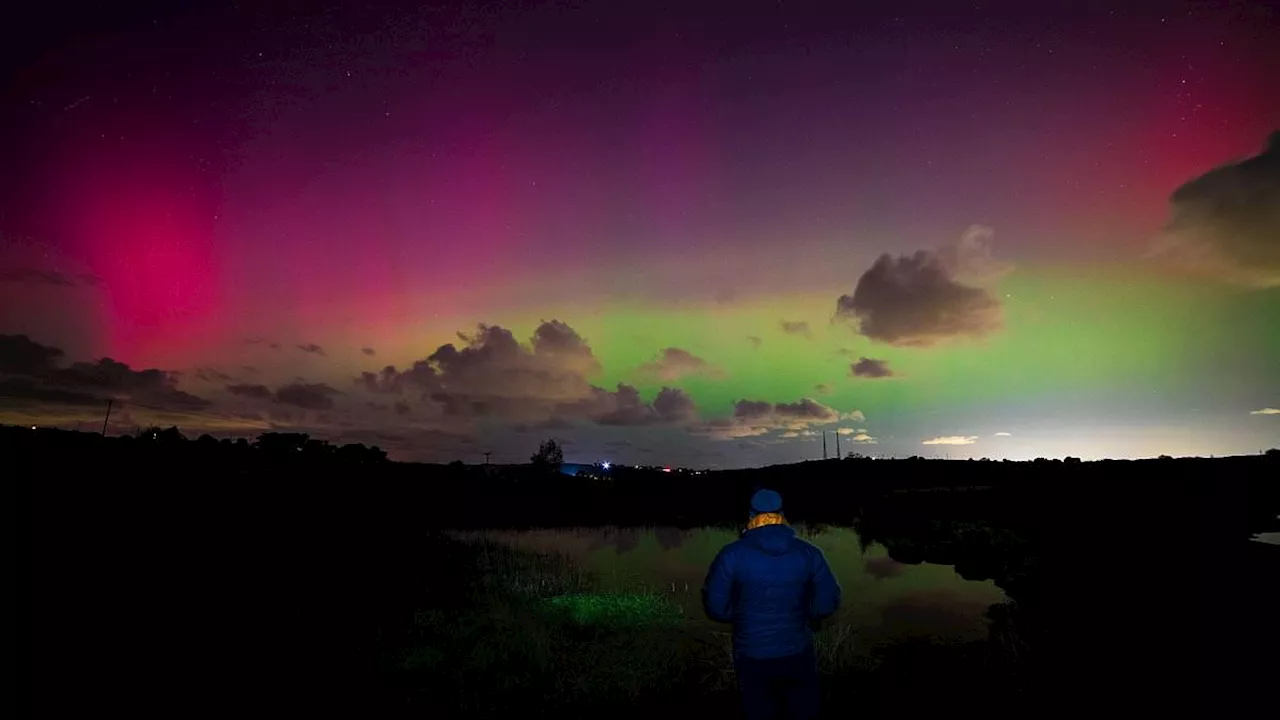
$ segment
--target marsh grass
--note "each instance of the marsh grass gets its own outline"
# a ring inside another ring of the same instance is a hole
[[[690,619],[661,586],[611,578],[608,587],[565,557],[525,552],[484,539],[435,537],[430,551],[445,561],[413,613],[406,632],[388,637],[382,648],[382,666],[394,692],[405,699],[412,714],[423,710],[440,717],[576,717],[659,712],[734,717],[737,700],[730,632]],[[825,703],[861,711],[876,707],[903,709],[904,702],[953,702],[962,694],[985,693],[986,642],[951,645],[920,642],[871,653],[860,651],[851,625],[835,622],[822,627],[815,637]],[[921,682],[947,691],[935,697],[910,693]]]
[[[495,543],[435,538],[435,552],[448,553],[455,572],[440,582],[455,584],[454,593],[435,593],[435,604],[417,608],[403,641],[384,648],[383,666],[418,707],[450,711],[447,715],[474,717],[564,715],[568,712],[606,712],[672,702],[672,695],[683,691],[690,658],[681,609],[656,590],[637,583],[619,589],[601,590],[587,573],[563,557],[522,552]]]

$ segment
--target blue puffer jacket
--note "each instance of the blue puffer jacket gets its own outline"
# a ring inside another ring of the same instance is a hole
[[[811,621],[833,614],[840,603],[841,591],[821,550],[796,536],[794,530],[786,525],[768,525],[744,532],[742,538],[722,548],[710,567],[703,589],[703,603],[708,616],[717,621],[733,623],[734,653],[757,659],[781,657],[804,651],[812,642]]]

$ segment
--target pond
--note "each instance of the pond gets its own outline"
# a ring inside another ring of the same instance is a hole
[[[850,630],[855,651],[866,652],[907,640],[925,640],[941,643],[976,641],[987,637],[989,626],[987,608],[1008,598],[993,582],[965,580],[950,566],[925,563],[905,564],[893,560],[883,546],[873,543],[865,547],[854,529],[825,527],[815,530],[798,524],[798,534],[822,549],[843,590],[843,602],[835,620]],[[723,528],[682,529],[667,527],[645,528],[596,528],[486,531],[466,534],[530,552],[561,555],[593,574],[604,591],[643,588],[663,594],[682,609],[688,629],[708,633],[724,632],[728,627],[706,620],[700,605],[700,589],[708,567],[718,551],[739,536],[735,531]]]

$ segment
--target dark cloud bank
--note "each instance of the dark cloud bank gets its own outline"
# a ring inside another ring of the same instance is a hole
[[[1240,161],[1223,165],[1185,183],[1174,191],[1170,199],[1171,217],[1154,252],[1194,272],[1214,276],[1229,282],[1249,287],[1266,288],[1280,285],[1280,130],[1271,134],[1264,149],[1258,154]]]
[[[481,325],[474,334],[459,334],[459,342],[442,345],[434,353],[403,370],[389,365],[376,372],[363,372],[355,381],[356,386],[370,393],[397,395],[425,406],[425,410],[459,421],[498,419],[520,424],[587,421],[603,425],[675,424],[688,422],[697,415],[692,399],[681,389],[663,386],[651,402],[643,399],[635,387],[621,383],[611,390],[593,384],[603,369],[586,341],[565,323],[553,320],[541,323],[527,344],[522,344],[505,327]],[[679,348],[670,348],[639,370],[647,377],[662,380],[713,372],[711,364]]]
[[[37,401],[82,405],[103,402],[108,398],[128,399],[138,403],[152,404],[175,410],[199,410],[210,406],[210,401],[177,389],[177,374],[155,369],[135,370],[110,358],[103,358],[95,362],[74,362],[64,368],[61,363],[64,354],[62,350],[33,341],[25,335],[0,335],[0,394]]]
[[[328,384],[297,380],[280,386],[241,381],[215,368],[196,367],[190,378],[224,390],[222,421],[241,419],[351,440],[361,433],[381,432],[393,427],[406,438],[402,448],[418,457],[433,457],[465,447],[469,437],[524,428],[541,433],[589,426],[675,428],[703,437],[730,439],[797,430],[850,417],[809,398],[781,404],[748,399],[735,402],[733,416],[706,421],[686,390],[664,384],[649,398],[627,382],[605,387],[598,382],[603,370],[588,343],[565,323],[555,320],[541,323],[527,342],[520,342],[505,327],[482,325],[403,369],[391,365],[359,375],[346,393]],[[108,357],[94,362],[65,363],[63,351],[19,335],[0,335],[0,394],[33,402],[90,405],[112,398],[178,412],[205,410],[212,401],[178,389],[179,374],[155,369],[135,370]],[[666,382],[692,376],[718,377],[722,371],[684,349],[667,348],[637,370],[643,378]],[[200,428],[199,412],[189,428]]]

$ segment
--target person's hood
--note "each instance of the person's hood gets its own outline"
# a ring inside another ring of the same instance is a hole
[[[774,524],[756,528],[746,531],[743,535],[743,539],[754,547],[767,554],[777,556],[789,552],[794,546],[795,532],[793,528],[787,525],[779,524]]]

